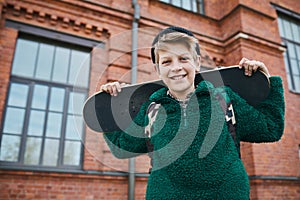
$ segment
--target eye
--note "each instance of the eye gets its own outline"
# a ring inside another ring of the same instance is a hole
[[[172,61],[168,60],[163,60],[161,64],[164,65],[166,65],[170,63]]]
[[[179,59],[182,61],[189,61],[191,59],[189,57],[185,56],[184,56]]]

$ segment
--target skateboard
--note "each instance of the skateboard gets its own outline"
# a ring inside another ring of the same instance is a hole
[[[122,87],[122,91],[116,97],[104,92],[99,92],[92,95],[87,99],[83,107],[83,117],[86,124],[89,128],[97,132],[109,132],[121,130],[125,130],[132,121],[132,120],[137,114],[142,104],[148,100],[152,93],[163,87],[166,87],[164,83],[160,80],[155,80],[157,81],[146,82]],[[259,71],[255,72],[251,77],[244,75],[244,71],[237,66],[233,66],[229,67],[223,67],[198,73],[195,77],[195,86],[203,80],[211,82],[215,87],[224,86],[224,85],[229,87],[247,101],[247,103],[255,107],[257,105],[267,97],[270,89],[269,80],[267,76],[263,72]]]

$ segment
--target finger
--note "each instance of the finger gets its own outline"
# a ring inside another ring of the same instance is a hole
[[[252,76],[254,69],[254,68],[256,65],[256,61],[250,60],[252,61],[248,61],[247,63],[248,65],[248,69],[247,74],[248,76]]]
[[[249,60],[245,62],[245,65],[247,65],[247,67],[245,71],[245,75],[252,76],[253,72],[256,72],[258,68],[259,69],[261,67],[262,63],[258,61],[254,60]]]
[[[252,76],[253,70],[253,66],[251,65],[249,65],[248,70],[246,75],[248,76]]]
[[[111,95],[113,95],[112,86],[111,84],[107,84],[106,87],[106,92],[110,94]]]
[[[255,72],[260,69],[262,65],[260,64],[262,63],[257,61],[255,65],[253,67],[253,72]]]
[[[121,92],[121,89],[124,84],[122,83],[123,84],[118,83],[117,85],[116,83],[116,89],[118,93]]]
[[[245,61],[247,62],[243,63],[242,67],[244,68],[244,73],[246,76],[249,75],[250,71],[250,65],[247,63],[250,61]]]
[[[117,96],[120,91],[121,93],[121,84],[118,82],[114,82],[110,84],[111,88],[110,86],[110,91],[112,96]]]
[[[253,71],[256,72],[257,70],[257,68],[258,70],[260,66],[257,64],[253,66]]]
[[[239,67],[241,70],[244,66],[245,68],[245,63],[249,60],[247,58],[243,57],[239,63]]]
[[[100,88],[100,92],[104,92],[108,93],[113,96],[117,96],[118,93],[121,92],[121,84],[118,82],[111,82],[113,83],[108,83],[104,85],[103,84]]]
[[[253,73],[254,72],[258,71],[256,70],[262,67],[262,63],[258,61],[254,60],[253,60],[249,62],[249,71],[248,75],[251,76]]]
[[[100,88],[100,92],[107,92],[107,88],[106,85],[102,85]]]
[[[112,85],[111,90],[111,95],[113,96],[117,96],[118,94],[118,86],[120,89],[120,85],[118,84],[114,84],[116,85]]]

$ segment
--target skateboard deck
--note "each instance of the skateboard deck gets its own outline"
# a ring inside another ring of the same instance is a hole
[[[126,129],[138,112],[142,104],[148,100],[152,93],[161,88],[167,86],[160,80],[147,82],[122,87],[122,91],[115,97],[105,92],[99,92],[92,95],[86,101],[83,108],[83,117],[85,122],[89,128],[97,132],[109,132]],[[263,72],[259,71],[255,72],[251,77],[244,75],[244,70],[238,68],[238,66],[234,66],[230,67],[224,67],[212,70],[210,70],[198,73],[195,77],[195,86],[203,80],[211,82],[215,87],[224,86],[224,85],[229,87],[247,101],[247,103],[255,107],[259,103],[265,99],[268,95],[270,86],[268,77]]]

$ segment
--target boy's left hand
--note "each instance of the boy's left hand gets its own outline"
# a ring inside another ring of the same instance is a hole
[[[242,58],[239,64],[239,68],[241,69],[244,68],[246,77],[247,76],[252,76],[253,72],[257,72],[255,71],[259,70],[263,72],[269,77],[270,77],[270,75],[267,68],[263,62],[258,61],[254,60],[250,60],[246,58]]]

